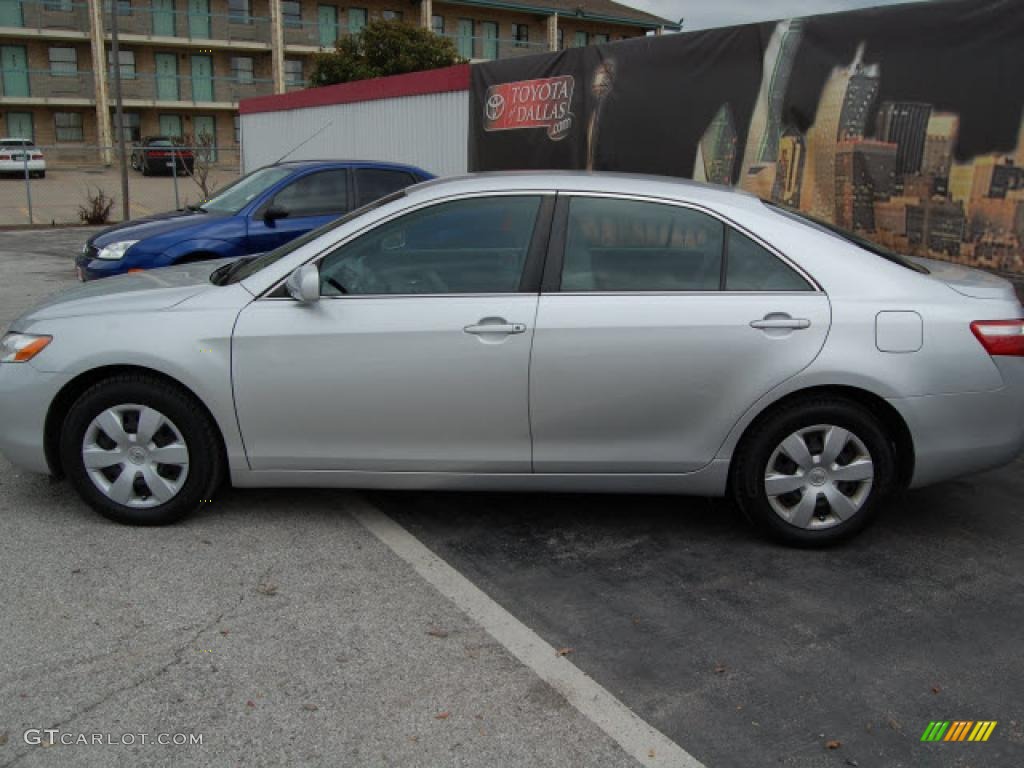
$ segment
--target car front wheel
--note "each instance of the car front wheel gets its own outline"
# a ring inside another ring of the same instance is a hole
[[[852,536],[869,523],[893,485],[896,473],[895,451],[881,424],[867,409],[852,401],[836,398],[818,398],[803,402],[793,402],[768,415],[742,442],[738,450],[732,476],[733,495],[743,511],[759,529],[786,543],[808,546],[831,544]]]
[[[205,500],[210,499],[219,485],[224,467],[217,429],[198,403],[187,393],[172,384],[150,376],[123,375],[104,380],[85,391],[72,406],[66,418],[61,436],[61,456],[66,473],[83,499],[104,516],[123,524],[154,525],[172,523],[184,517]]]

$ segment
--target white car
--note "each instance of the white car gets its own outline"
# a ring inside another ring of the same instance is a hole
[[[31,177],[45,178],[46,172],[46,162],[42,150],[35,146],[33,140],[21,138],[1,138],[0,143],[0,174],[25,174],[26,166]]]

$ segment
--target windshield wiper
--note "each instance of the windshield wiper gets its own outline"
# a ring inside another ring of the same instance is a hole
[[[240,267],[256,258],[256,255],[250,255],[241,257],[234,261],[224,265],[213,271],[210,276],[211,283],[218,285],[223,285],[227,283]]]

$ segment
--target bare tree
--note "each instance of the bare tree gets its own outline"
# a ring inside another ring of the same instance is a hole
[[[185,146],[192,149],[193,157],[193,162],[183,164],[186,172],[200,189],[201,195],[201,202],[207,202],[215,188],[210,179],[210,173],[216,158],[216,150],[213,137],[210,133],[204,132],[194,136],[190,135],[184,137]]]

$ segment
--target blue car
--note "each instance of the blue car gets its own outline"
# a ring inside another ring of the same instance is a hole
[[[388,163],[349,161],[289,161],[261,168],[230,184],[204,204],[181,211],[140,219],[111,227],[91,238],[75,261],[78,277],[83,281],[125,273],[202,260],[241,256],[269,251],[356,208],[398,190],[434,177],[418,167]]]

